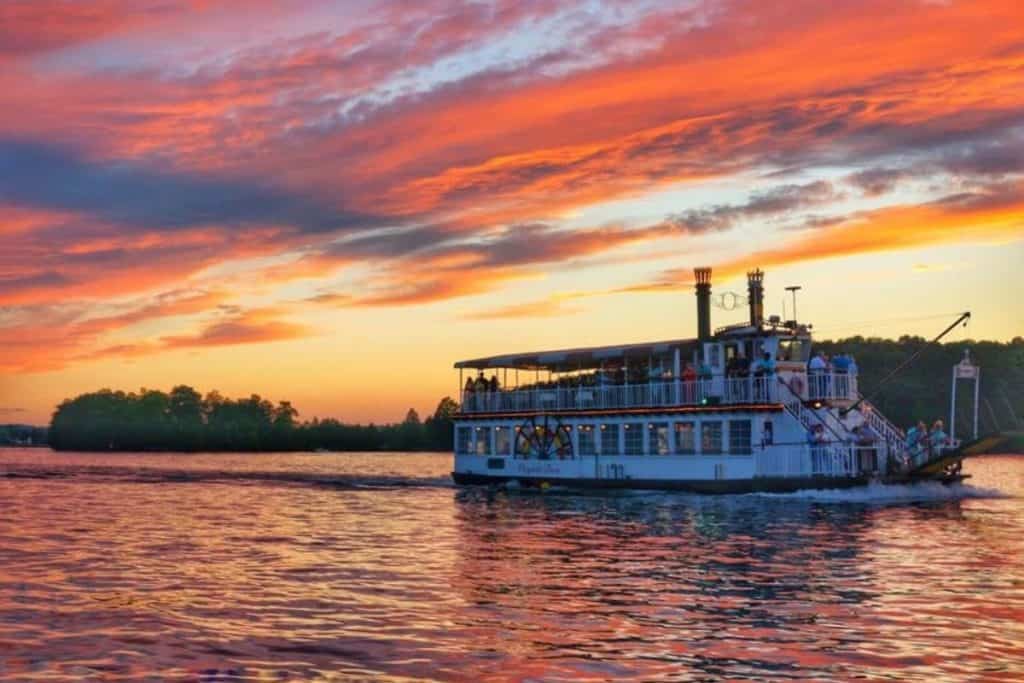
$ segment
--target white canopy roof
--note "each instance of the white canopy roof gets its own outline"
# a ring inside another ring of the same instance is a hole
[[[609,346],[582,348],[511,354],[481,358],[456,362],[453,367],[479,369],[504,368],[528,370],[536,370],[567,371],[581,369],[594,369],[609,361],[646,360],[651,357],[661,357],[672,355],[678,347],[686,358],[699,342],[695,339],[682,339],[665,341]]]

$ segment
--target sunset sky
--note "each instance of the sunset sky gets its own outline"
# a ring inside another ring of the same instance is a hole
[[[102,387],[167,389],[176,384],[291,400],[305,417],[391,421],[413,406],[423,414],[457,387],[453,361],[495,353],[685,337],[695,334],[691,268],[710,264],[715,291],[742,291],[745,268],[764,268],[768,313],[781,313],[785,285],[800,284],[799,313],[824,336],[935,334],[964,309],[975,317],[959,337],[1007,340],[1024,330],[1024,4],[1009,1],[568,1],[418,2],[219,0],[4,0],[0,5],[0,422],[45,423],[61,398]],[[715,310],[714,325],[742,320],[744,310]]]

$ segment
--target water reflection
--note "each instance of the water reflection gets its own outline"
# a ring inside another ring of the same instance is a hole
[[[671,495],[609,496],[523,496],[466,491],[458,494],[459,578],[456,587],[476,609],[464,626],[493,639],[484,646],[496,648],[511,641],[525,662],[557,651],[557,662],[546,662],[543,675],[577,679],[592,674],[595,661],[629,661],[630,676],[643,680],[689,672],[694,676],[711,675],[752,676],[819,668],[833,661],[818,652],[810,662],[803,653],[829,644],[818,623],[822,616],[852,609],[876,596],[874,570],[859,558],[871,515],[863,508],[829,508],[801,503],[774,503],[751,497],[706,497]],[[604,675],[626,676],[626,671],[600,671]]]
[[[1021,498],[964,498],[965,493],[935,492],[936,500],[908,505],[847,504],[794,497],[659,494],[547,495],[452,489],[442,480],[450,461],[444,456],[390,456],[375,468],[369,456],[227,458],[64,456],[43,464],[0,456],[0,493],[0,680],[332,680],[634,680],[785,679],[1015,680],[1024,675],[1024,539]],[[971,465],[984,486],[1024,480],[1024,462],[993,459]]]

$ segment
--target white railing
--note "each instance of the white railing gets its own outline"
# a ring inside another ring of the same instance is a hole
[[[874,451],[876,459],[882,457],[877,449],[830,443],[823,444],[782,446],[758,455],[758,475],[769,477],[832,477],[841,478],[852,477],[870,473],[884,466],[881,461],[875,460],[868,456]]]
[[[847,477],[857,475],[860,471],[857,448],[848,446],[826,444],[810,446],[811,471],[813,476],[834,477]]]
[[[861,404],[861,412],[865,417],[870,427],[881,437],[888,442],[893,442],[899,444],[905,443],[906,437],[905,433],[889,420],[872,404],[868,400],[864,399]]]
[[[772,477],[802,477],[807,476],[810,469],[810,449],[806,446],[795,446],[791,447],[775,447],[761,453],[757,456],[757,472],[759,476]]]
[[[774,376],[760,377],[749,376],[744,378],[686,381],[663,380],[639,384],[535,387],[497,391],[463,392],[462,411],[467,413],[488,412],[516,412],[682,406],[701,405],[716,402],[723,404],[778,403],[779,391]]]
[[[855,400],[859,397],[857,375],[845,373],[827,372],[809,372],[806,376],[807,400]]]

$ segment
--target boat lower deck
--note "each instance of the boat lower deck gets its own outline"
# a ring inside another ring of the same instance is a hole
[[[938,476],[921,476],[902,475],[878,477],[867,474],[849,477],[812,476],[806,477],[756,477],[748,479],[710,480],[555,478],[451,472],[454,482],[461,486],[481,486],[510,485],[526,488],[543,489],[554,487],[585,490],[601,489],[610,490],[631,490],[680,491],[705,494],[787,493],[803,490],[840,489],[865,486],[872,482],[900,485],[935,482],[947,485],[961,482],[970,476],[961,474]]]

